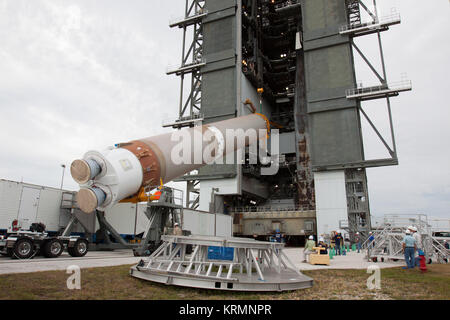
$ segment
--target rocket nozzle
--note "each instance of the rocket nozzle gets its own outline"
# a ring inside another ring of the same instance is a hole
[[[87,160],[76,160],[72,162],[71,167],[71,174],[73,178],[77,183],[82,184],[86,184],[90,180],[91,180],[100,174],[101,170],[101,166],[93,159],[89,159]]]
[[[105,192],[101,189],[96,187],[90,188],[82,188],[77,194],[76,198],[78,205],[83,212],[88,213],[93,212],[96,208],[100,206],[105,202],[106,196]]]

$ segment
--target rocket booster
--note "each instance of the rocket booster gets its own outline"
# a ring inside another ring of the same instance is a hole
[[[255,135],[246,135],[243,145],[235,144],[237,137],[229,138],[235,141],[227,141],[227,130],[246,132],[250,129],[257,131],[263,130],[269,133],[270,127],[268,119],[262,114],[256,113],[249,115],[191,128],[186,128],[170,133],[119,144],[102,151],[88,151],[82,159],[73,161],[71,165],[71,174],[74,180],[80,185],[80,190],[76,197],[78,205],[83,212],[90,213],[95,210],[104,211],[110,208],[120,201],[136,194],[143,188],[159,187],[160,181],[166,183],[208,164],[202,157],[205,151],[211,153],[214,159],[226,156],[226,154],[257,142],[257,140],[267,136]],[[196,147],[182,149],[184,161],[180,161],[174,157],[174,151],[180,149],[180,141],[173,138],[179,136],[188,137],[187,145]],[[198,143],[198,140],[203,140],[205,136],[210,137],[210,144]],[[233,149],[225,148],[229,143],[233,143]],[[198,162],[199,154],[201,158]]]

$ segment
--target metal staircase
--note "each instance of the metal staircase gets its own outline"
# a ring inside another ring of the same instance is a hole
[[[374,238],[373,244],[368,239],[362,244],[362,248],[367,250],[367,257],[369,261],[400,260],[404,260],[402,248],[402,243],[406,229],[410,226],[415,226],[418,230],[421,240],[421,246],[423,249],[427,262],[448,263],[449,251],[433,236],[431,226],[426,215],[421,214],[417,215],[385,215],[383,225],[373,232]]]

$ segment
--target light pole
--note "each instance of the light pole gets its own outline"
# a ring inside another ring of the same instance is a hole
[[[65,168],[66,168],[65,164],[61,164],[62,170],[63,170],[62,173],[61,188],[60,188],[62,191],[63,187],[64,178]]]

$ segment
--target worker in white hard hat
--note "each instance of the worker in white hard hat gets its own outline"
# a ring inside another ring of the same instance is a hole
[[[414,254],[417,248],[416,245],[416,241],[412,235],[412,232],[408,228],[405,233],[405,236],[402,242],[402,247],[404,254],[406,263],[406,267],[403,268],[406,269],[410,269],[414,268],[415,264],[415,261]]]
[[[416,248],[417,248],[415,252],[415,266],[418,266],[419,264],[419,255],[421,254],[425,255],[423,251],[422,238],[416,227],[412,226],[408,227],[408,228],[411,232],[411,234],[414,238],[416,241]],[[421,251],[423,252],[418,252]]]
[[[184,235],[183,234],[182,230],[179,225],[179,223],[176,223],[174,224],[173,235],[180,236]]]
[[[320,236],[322,237],[319,237],[319,240],[318,247],[324,248],[326,250],[321,250],[320,253],[322,255],[328,254],[328,246],[325,242],[324,237]]]
[[[310,254],[315,252],[313,248],[317,245],[316,244],[314,240],[314,237],[311,235],[306,243],[304,250],[304,258],[303,262],[307,262]]]
[[[358,232],[356,232],[354,239],[354,241],[357,246],[357,252],[360,253],[361,245],[361,240],[360,233]]]

